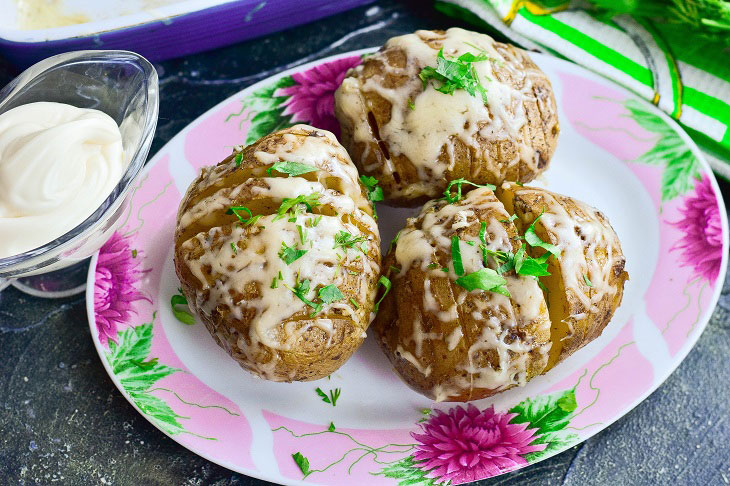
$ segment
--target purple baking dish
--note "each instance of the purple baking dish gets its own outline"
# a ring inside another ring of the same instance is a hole
[[[3,13],[0,20],[0,54],[18,66],[27,66],[49,56],[66,51],[90,49],[118,49],[134,51],[153,61],[158,61],[215,48],[278,31],[315,20],[352,8],[370,3],[375,0],[233,0],[163,0],[154,8],[141,8],[125,15],[114,14],[113,8],[129,10],[132,3],[125,0],[115,0],[104,2],[81,0],[66,3],[81,13],[90,21],[79,24],[27,30],[18,28],[22,13],[13,10],[16,2],[9,0],[0,0],[0,9]]]

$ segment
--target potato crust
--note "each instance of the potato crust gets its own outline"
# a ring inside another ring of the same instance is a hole
[[[487,247],[491,250],[514,252],[521,247],[514,225],[490,189],[483,188],[472,191],[458,203],[448,204],[444,200],[428,202],[418,217],[410,219],[384,261],[385,272],[392,281],[392,289],[383,301],[372,327],[378,342],[400,376],[412,388],[437,401],[464,401],[480,399],[526,382],[543,371],[548,359],[550,325],[543,295],[534,279],[509,273],[505,275],[511,297],[479,290],[468,291],[455,283],[457,277],[452,260],[452,237],[458,236],[465,273],[470,273],[483,267],[480,239],[481,222],[485,222]]]
[[[298,125],[272,134],[233,154],[215,166],[206,168],[190,186],[180,205],[175,236],[175,269],[189,303],[216,341],[245,369],[263,378],[275,381],[306,381],[325,377],[341,366],[362,343],[369,323],[380,266],[380,238],[371,207],[350,158],[331,133],[304,125]],[[276,163],[285,161],[304,164],[317,169],[291,177],[270,168]],[[320,292],[333,284],[342,294],[328,303]],[[302,196],[306,200],[293,206],[287,215],[278,214],[286,201]],[[283,245],[301,253],[292,260],[284,261]],[[358,240],[356,244],[336,244],[343,232]],[[248,224],[249,212],[260,218]],[[241,221],[231,207],[248,209],[239,211]]]
[[[517,215],[516,225],[522,233],[539,217],[535,225],[535,232],[543,241],[556,245],[561,251],[560,258],[548,258],[548,270],[552,275],[540,278],[547,289],[546,295],[552,326],[552,348],[545,372],[600,335],[621,303],[625,283],[629,277],[625,269],[625,260],[618,237],[606,217],[599,211],[575,199],[539,188],[518,186],[506,182],[497,190],[497,195],[509,212]],[[534,258],[544,254],[545,249],[532,247],[529,251]]]
[[[381,182],[387,203],[399,206],[413,206],[440,195],[450,179],[466,178],[474,182],[499,184],[506,180],[529,182],[547,167],[555,149],[559,130],[556,105],[550,82],[524,51],[511,45],[499,43],[483,34],[453,28],[446,31],[421,31],[390,39],[379,52],[365,58],[362,64],[351,71],[335,94],[335,112],[342,129],[342,141],[361,172],[375,177]],[[449,60],[467,52],[485,52],[489,60],[472,64],[486,90],[486,102],[479,96],[471,96],[460,88],[451,95],[440,93],[431,85],[424,86],[418,75],[424,67],[437,65],[437,54],[441,48]]]

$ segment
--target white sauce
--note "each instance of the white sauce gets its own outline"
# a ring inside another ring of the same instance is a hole
[[[39,247],[63,235],[81,223],[97,209],[109,195],[122,176],[127,165],[124,154],[119,127],[111,117],[97,110],[79,108],[61,103],[37,102],[17,107],[0,115],[0,258],[11,256]]]

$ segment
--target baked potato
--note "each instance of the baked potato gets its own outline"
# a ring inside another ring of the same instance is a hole
[[[560,252],[560,256],[547,258],[549,275],[539,278],[547,289],[546,295],[552,328],[551,333],[552,347],[546,371],[600,335],[621,303],[625,283],[629,274],[624,270],[625,260],[618,237],[605,216],[597,210],[577,200],[539,188],[521,187],[513,183],[506,183],[497,189],[497,195],[509,213],[517,216],[515,222],[522,235],[534,224],[534,232],[542,241],[555,246]],[[546,248],[528,245],[530,255],[537,259],[546,252]]]
[[[499,184],[506,180],[528,182],[546,169],[556,146],[559,129],[556,104],[549,80],[524,51],[511,45],[496,42],[489,36],[456,28],[445,31],[418,31],[412,34],[391,38],[379,52],[365,58],[362,64],[349,72],[335,94],[335,112],[342,129],[342,141],[361,172],[379,179],[387,203],[398,206],[414,206],[441,194],[451,179],[465,178],[478,183]]]
[[[361,344],[370,321],[380,269],[380,239],[372,208],[349,156],[331,133],[304,125],[297,125],[269,135],[244,149],[240,148],[216,166],[205,168],[185,194],[178,211],[174,253],[175,269],[189,303],[214,338],[242,367],[263,378],[275,381],[306,381],[325,377],[341,366]]]
[[[427,203],[418,217],[409,219],[384,261],[385,274],[391,281],[391,292],[385,295],[373,325],[376,338],[398,373],[412,388],[437,401],[464,401],[480,399],[526,382],[543,371],[547,363],[550,346],[550,324],[546,302],[536,280],[511,271],[499,276],[495,270],[501,263],[495,256],[501,252],[513,254],[523,247],[515,228],[503,206],[489,188],[477,188],[454,204],[442,199]],[[493,280],[494,289],[487,292],[484,282],[478,283],[480,277]]]

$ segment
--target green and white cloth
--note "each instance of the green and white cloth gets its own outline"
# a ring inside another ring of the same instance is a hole
[[[552,53],[584,66],[621,84],[653,103],[680,123],[703,149],[714,170],[726,179],[730,179],[730,48],[727,44],[688,34],[679,39],[675,30],[665,30],[661,24],[623,14],[608,20],[576,6],[569,1],[556,0],[537,2],[525,0],[440,0],[437,5],[448,13],[475,20],[474,15],[512,41],[528,49]]]

